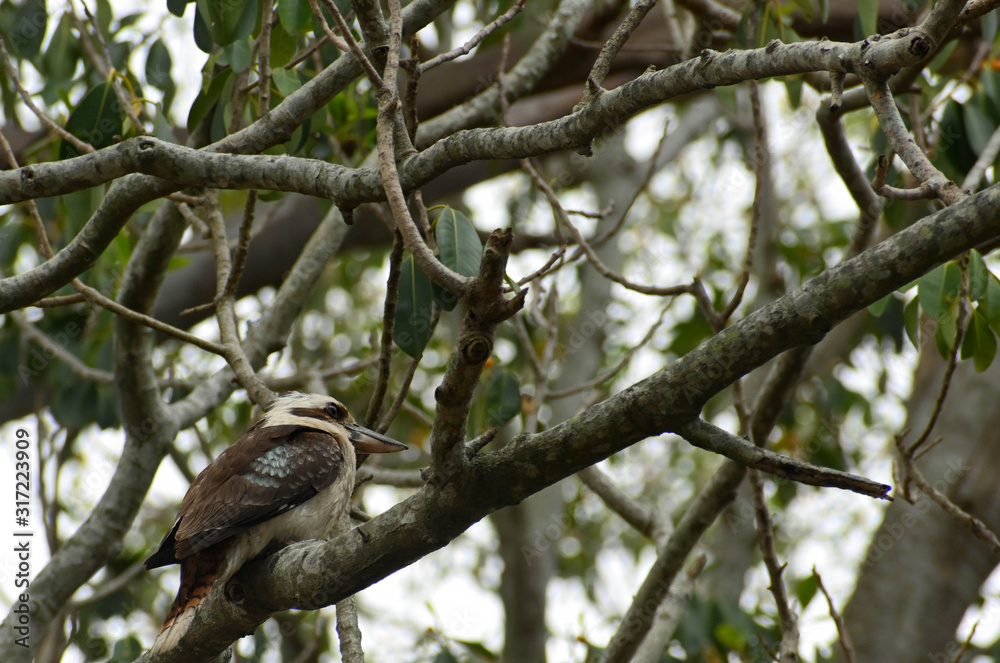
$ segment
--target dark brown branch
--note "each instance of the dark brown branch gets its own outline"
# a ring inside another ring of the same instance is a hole
[[[865,478],[840,471],[814,465],[760,448],[741,438],[701,420],[697,419],[678,427],[676,432],[693,445],[725,456],[745,466],[808,485],[839,488],[880,499],[887,499],[891,486],[875,482]]]

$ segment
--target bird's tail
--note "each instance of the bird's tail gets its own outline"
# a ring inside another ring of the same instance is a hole
[[[175,647],[185,635],[193,622],[198,608],[226,570],[226,557],[229,546],[213,546],[197,554],[185,559],[181,563],[181,578],[178,593],[166,618],[164,624],[151,649],[151,653],[162,651]]]

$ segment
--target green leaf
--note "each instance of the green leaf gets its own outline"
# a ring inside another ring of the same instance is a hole
[[[966,128],[968,141],[973,151],[978,155],[982,153],[994,131],[997,125],[984,110],[974,103],[967,103],[962,105],[964,124]]]
[[[830,7],[829,8],[830,2],[829,0],[819,0],[819,7],[821,15],[821,21],[823,24],[827,23],[829,19]]]
[[[803,79],[798,76],[789,76],[784,78],[784,82],[789,99],[790,106],[794,109],[798,109],[800,107],[801,103],[803,84]]]
[[[962,359],[973,358],[975,367],[978,372],[984,372],[992,363],[995,357],[997,348],[997,340],[986,316],[980,313],[981,307],[977,307],[973,312],[962,343],[961,354]]]
[[[815,575],[811,575],[799,581],[796,587],[796,596],[800,605],[804,610],[818,591],[818,583]]]
[[[285,0],[278,3],[278,13],[281,25],[285,33],[289,35],[296,36],[306,32],[311,25],[312,14],[309,2],[306,0]]]
[[[45,0],[27,0],[17,8],[12,17],[9,24],[1,26],[6,46],[14,58],[32,59],[38,54],[46,32],[48,15]]]
[[[394,328],[394,340],[399,347],[410,356],[416,359],[420,358],[431,334],[431,320],[433,304],[431,281],[410,255],[402,261]]]
[[[521,412],[521,398],[519,385],[516,376],[510,371],[502,370],[492,377],[485,389],[485,403],[487,420],[491,426],[500,427],[509,421]]]
[[[934,159],[950,178],[961,180],[965,174],[975,163],[977,156],[971,148],[964,119],[966,115],[963,111],[963,105],[951,100],[945,106],[940,125],[940,141],[937,149],[938,159]]]
[[[62,16],[42,57],[41,73],[46,80],[46,85],[54,84],[68,88],[76,68],[80,53],[79,40],[73,37],[73,19],[68,11]]]
[[[113,144],[116,136],[120,136],[122,132],[122,114],[117,97],[109,85],[102,83],[89,91],[71,113],[65,127],[68,132],[97,149],[103,148]],[[63,141],[60,146],[60,159],[80,156],[81,152],[69,142]]]
[[[986,296],[989,279],[991,275],[980,253],[974,249],[970,251],[969,274],[969,298],[973,301],[982,301]]]
[[[193,133],[215,105],[232,73],[232,69],[224,69],[211,79],[211,82],[207,90],[202,90],[197,96],[191,106],[187,123],[188,133]]]
[[[251,47],[249,37],[235,40],[224,47],[224,51],[227,61],[234,72],[241,72],[247,69],[250,65],[252,61]]]
[[[297,39],[295,35],[290,35],[284,30],[275,29],[271,33],[271,62],[275,71],[290,61],[294,56],[297,50]],[[279,3],[279,14],[281,7],[288,3]]]
[[[170,12],[178,17],[183,17],[187,4],[195,0],[167,0],[167,7]]]
[[[303,83],[296,72],[283,69],[275,69],[272,73],[272,81],[274,85],[283,97],[287,97],[301,87]]]
[[[231,0],[197,0],[198,11],[202,18],[213,43],[219,46],[225,46],[238,39],[242,39],[251,35],[258,21],[259,2],[235,2]]]
[[[937,323],[935,330],[934,339],[940,353],[943,358],[949,358],[954,347],[957,331],[957,317],[954,315],[945,315],[936,319]]]
[[[893,297],[893,295],[891,294],[872,304],[868,307],[868,311],[875,317],[880,317],[883,313]]]
[[[193,24],[193,36],[196,46],[205,53],[210,54],[213,49],[213,39],[209,24],[202,13],[196,9]]]
[[[878,30],[878,0],[859,0],[857,8],[858,13],[857,15],[860,26],[861,34],[860,39],[877,34]]]
[[[446,207],[434,222],[435,236],[438,245],[440,261],[450,269],[464,276],[473,277],[478,276],[483,248],[477,232],[471,221],[461,212],[450,207]],[[458,300],[452,293],[446,292],[435,284],[434,293],[435,300],[445,311],[454,310]]]
[[[986,293],[982,302],[985,308],[984,312],[992,327],[996,331],[1000,334],[1000,280],[994,274],[990,273],[987,282]]]
[[[135,660],[143,652],[143,648],[140,642],[133,636],[129,636],[123,640],[118,641],[115,645],[113,655],[109,663],[123,663]]]
[[[172,60],[169,50],[162,40],[158,38],[150,47],[147,56],[145,67],[145,76],[150,85],[162,91],[175,86],[171,76]]]
[[[952,306],[957,300],[961,282],[961,269],[953,262],[949,262],[936,268],[922,277],[918,281],[918,297],[920,305],[927,314],[939,322],[942,317],[954,317],[951,313]]]

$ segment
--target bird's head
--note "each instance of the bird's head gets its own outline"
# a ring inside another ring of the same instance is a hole
[[[338,438],[345,436],[353,445],[357,453],[362,454],[390,453],[406,450],[406,446],[395,440],[358,424],[340,401],[329,396],[309,393],[289,392],[275,399],[264,416],[259,422],[258,426],[273,426],[292,425],[306,427],[324,431]]]

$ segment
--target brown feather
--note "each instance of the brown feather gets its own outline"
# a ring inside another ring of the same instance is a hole
[[[252,429],[234,445],[226,450],[197,477],[182,502],[176,527],[161,544],[161,549],[150,560],[160,557],[163,547],[172,545],[174,559],[182,560],[261,522],[271,519],[309,499],[334,482],[339,474],[344,460],[343,452],[326,433],[298,426],[286,425]]]
[[[326,396],[293,393],[279,398],[265,416],[196,477],[183,500],[176,521],[146,565],[148,569],[179,562],[181,566],[181,587],[152,650],[161,651],[176,646],[193,623],[197,609],[214,587],[224,585],[243,564],[273,545],[327,536],[349,504],[356,468],[355,446],[369,453],[386,453],[406,449],[404,445],[357,425],[342,404]]]

